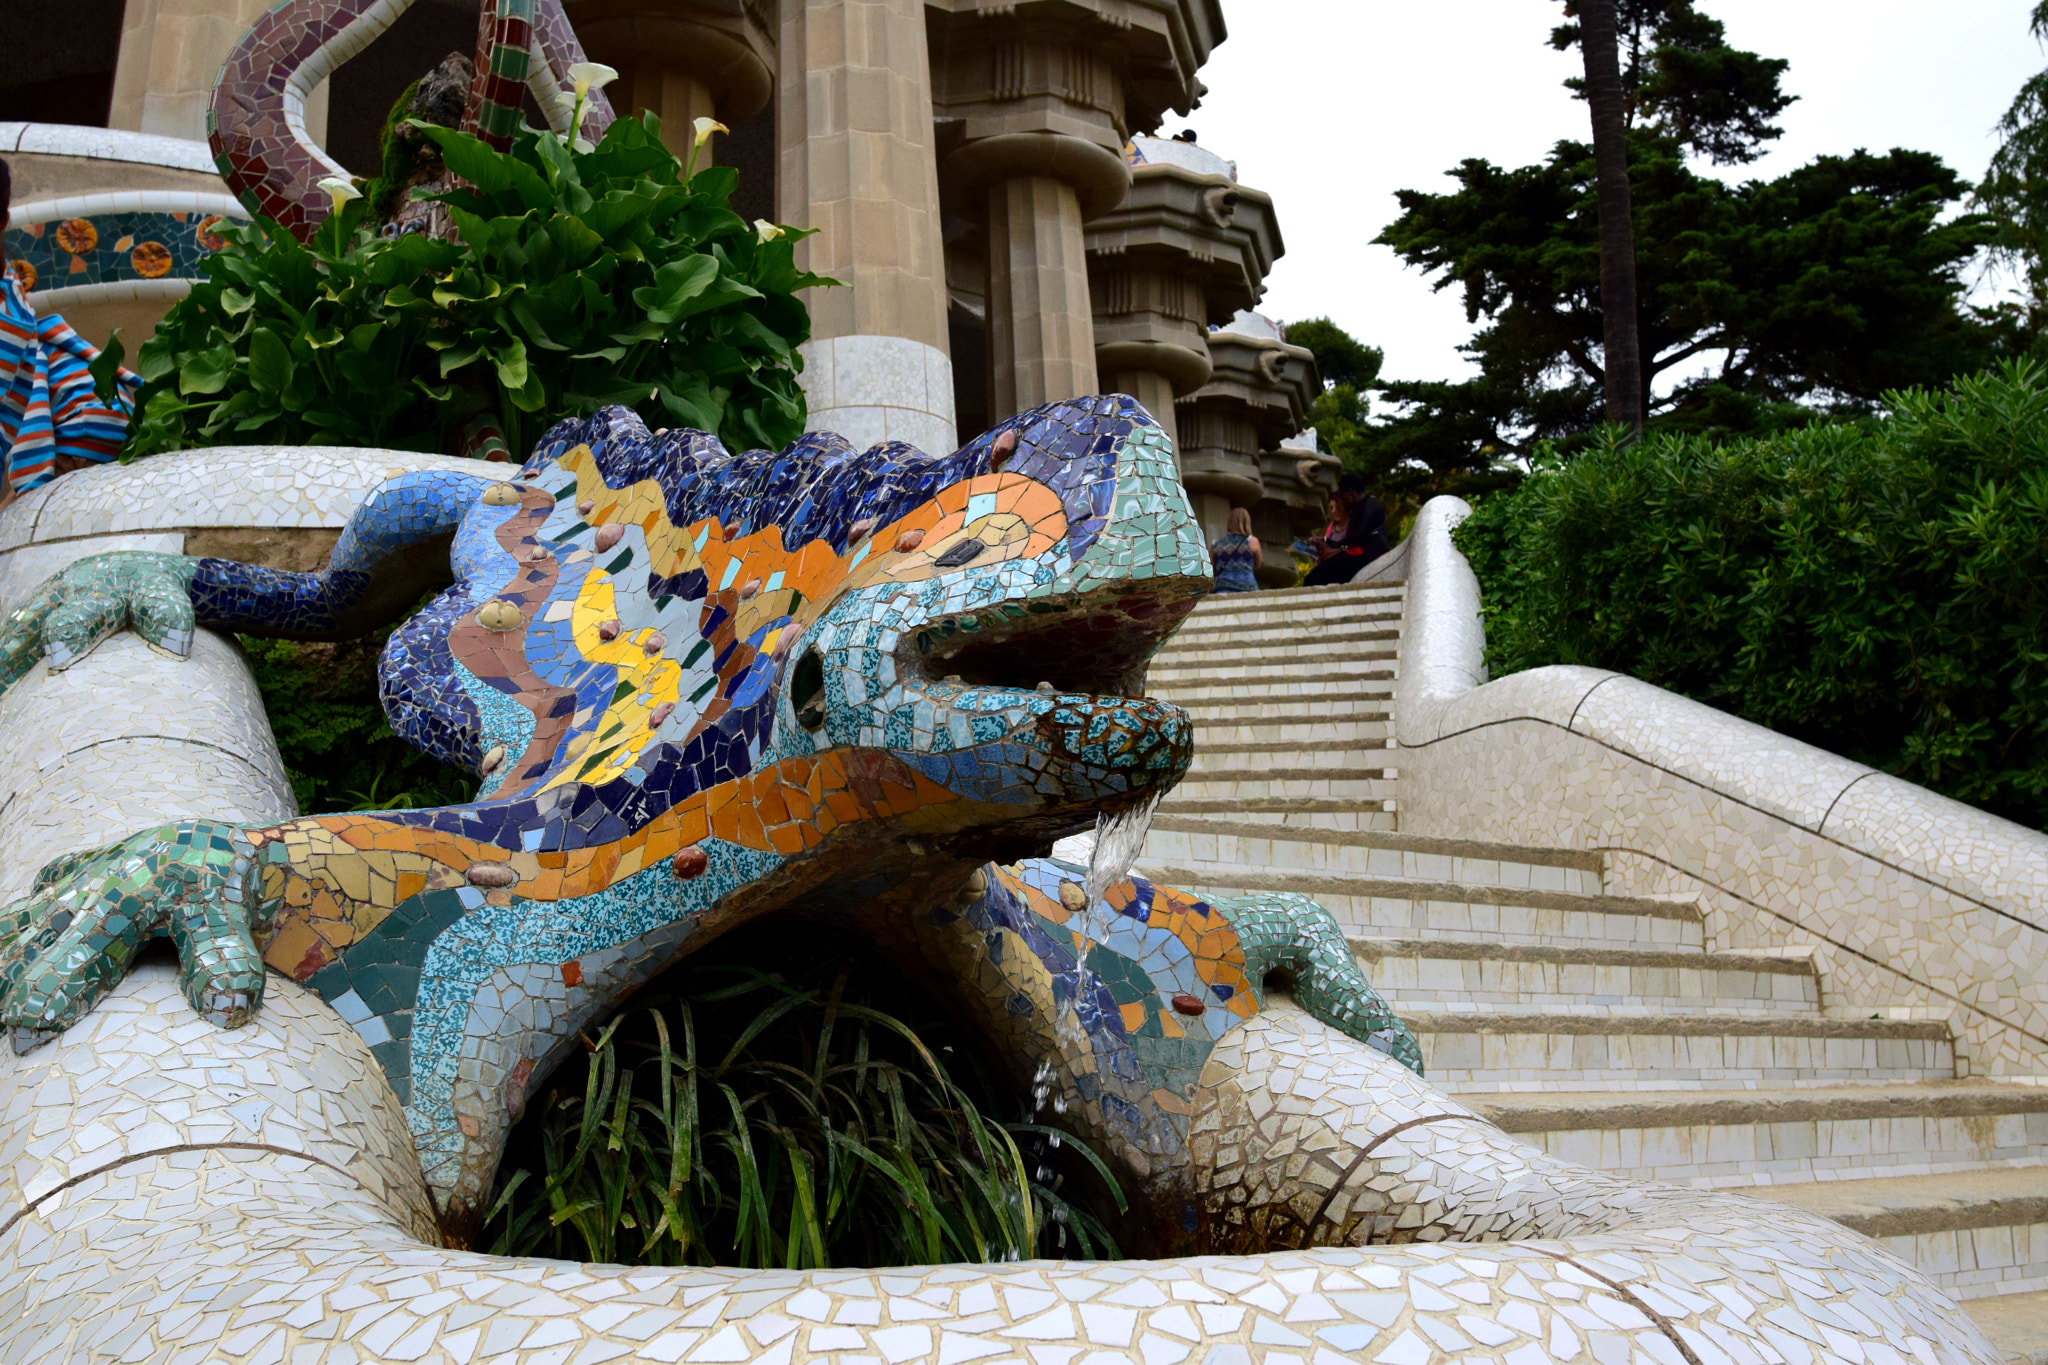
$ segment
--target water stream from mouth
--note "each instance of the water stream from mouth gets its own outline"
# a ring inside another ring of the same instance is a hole
[[[1084,933],[1090,946],[1107,935],[1116,913],[1105,904],[1106,890],[1127,878],[1145,843],[1156,809],[1164,793],[1154,793],[1139,803],[1120,811],[1099,813],[1084,889],[1087,900]]]

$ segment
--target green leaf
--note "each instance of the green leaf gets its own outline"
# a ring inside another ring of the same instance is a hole
[[[257,328],[251,337],[249,357],[249,376],[256,393],[273,399],[290,384],[293,366],[289,350],[283,341],[269,328]]]
[[[669,325],[681,317],[686,306],[705,292],[719,276],[718,263],[707,255],[695,254],[663,265],[656,271],[653,285],[634,290],[632,298],[643,309],[650,323],[660,326]]]
[[[523,342],[515,337],[502,346],[491,350],[491,358],[498,381],[503,388],[509,391],[524,391],[529,382],[529,372],[526,347]],[[444,376],[448,371],[444,368]]]
[[[227,344],[222,343],[190,356],[179,369],[179,392],[184,395],[219,393],[225,388],[236,367],[236,356]]]

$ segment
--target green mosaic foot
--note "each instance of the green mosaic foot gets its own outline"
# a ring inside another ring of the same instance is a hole
[[[1421,1076],[1424,1068],[1418,1042],[1407,1026],[1395,1016],[1359,968],[1339,925],[1326,908],[1305,896],[1269,891],[1214,902],[1237,932],[1245,954],[1249,979],[1256,984],[1276,968],[1294,977],[1293,999],[1315,1018],[1354,1039],[1386,1053]]]
[[[131,626],[148,644],[182,658],[190,653],[195,621],[188,590],[197,562],[184,556],[138,551],[116,551],[74,561],[45,582],[29,600],[0,623],[0,693],[45,657],[53,670],[70,667],[119,630]]]
[[[261,1007],[265,969],[252,938],[252,923],[259,915],[255,846],[240,826],[191,820],[146,831],[110,847],[57,860],[42,871],[29,898],[0,910],[0,1026],[9,1029],[17,1052],[26,1051],[69,1027],[119,983],[144,941],[168,936],[177,949],[183,990],[195,1011],[220,1027],[238,1027]]]

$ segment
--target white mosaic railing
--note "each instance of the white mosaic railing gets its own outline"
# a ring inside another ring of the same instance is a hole
[[[1816,947],[1833,1015],[1948,1018],[1956,1036],[1959,1071],[2013,1077],[2048,1074],[2048,837],[1633,678],[1599,669],[1555,665],[1487,681],[1479,584],[1450,534],[1471,509],[1455,497],[1439,497],[1423,508],[1410,539],[1402,657],[1395,704],[1404,832],[1603,852],[1612,892],[1699,895],[1713,946],[1726,949]]]
[[[1165,1261],[1049,1262],[804,1272],[612,1267],[490,1256],[433,1245],[433,1215],[402,1115],[369,1050],[314,994],[273,975],[257,1020],[227,1032],[196,1017],[163,960],[143,964],[80,1024],[38,1052],[0,1058],[0,1359],[420,1362],[886,1361],[890,1365],[1123,1362],[1180,1365],[1625,1361],[1670,1365],[1819,1357],[1930,1365],[1994,1365],[1996,1352],[1946,1292],[1868,1239],[1804,1211],[1712,1192],[1636,1183],[1581,1168],[1514,1139],[1385,1057],[1333,1032],[1279,998],[1222,1043],[1201,1075],[1193,1141],[1218,1148],[1211,1175],[1333,1214],[1366,1208],[1394,1244]],[[21,742],[0,752],[0,789],[41,791],[37,765],[89,735],[155,750],[95,769],[102,804],[166,802],[219,779],[199,750],[235,758],[252,773],[246,792],[218,791],[221,818],[255,818],[281,800],[254,690],[230,644],[181,664],[119,637],[60,676],[37,669],[7,694]],[[386,472],[435,459],[383,451],[208,451],[68,476],[0,514],[0,555],[68,556],[206,525],[331,526]],[[1304,1178],[1305,1160],[1355,1153],[1338,1177]],[[1420,538],[1405,556],[1411,576],[1433,565]],[[208,725],[210,745],[184,743]]]

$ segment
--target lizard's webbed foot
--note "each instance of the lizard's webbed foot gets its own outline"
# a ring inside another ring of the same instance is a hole
[[[1214,902],[1236,930],[1245,955],[1247,976],[1259,983],[1276,970],[1290,976],[1293,998],[1305,1011],[1328,1026],[1395,1059],[1420,1076],[1425,1071],[1419,1044],[1408,1026],[1395,1016],[1360,968],[1335,919],[1325,907],[1307,897],[1287,892],[1258,892]]]
[[[79,661],[110,636],[130,625],[149,645],[181,658],[190,654],[195,621],[189,590],[198,561],[185,556],[141,551],[115,551],[81,559],[58,571],[0,625],[0,692],[46,657],[52,669],[64,669]]]
[[[26,1051],[69,1027],[119,983],[144,942],[167,936],[178,950],[182,988],[193,1009],[219,1027],[236,1028],[254,1016],[263,998],[264,967],[251,935],[261,899],[256,848],[242,827],[206,821],[188,821],[148,830],[106,848],[67,856],[42,869],[28,898],[0,910],[0,1025],[10,1030],[17,1051]]]

